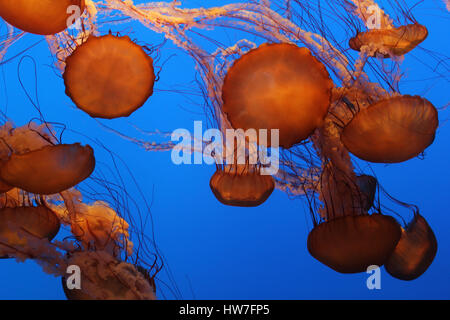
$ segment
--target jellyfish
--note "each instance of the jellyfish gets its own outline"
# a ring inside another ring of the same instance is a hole
[[[66,66],[63,76],[67,94],[78,107],[93,117],[109,119],[121,117],[127,117],[143,105],[152,94],[155,78],[152,58],[148,56],[142,47],[136,44],[127,36],[120,37],[109,34],[102,37],[90,36],[86,42],[79,46],[75,50],[66,60]]]
[[[32,193],[41,194],[51,194],[60,192],[74,186],[89,177],[95,166],[95,160],[93,149],[88,145],[82,147],[79,143],[71,144],[58,144],[48,124],[37,125],[33,122],[16,129],[12,123],[6,122],[0,129],[0,183],[5,186],[4,191],[10,187],[16,187]]]
[[[437,240],[431,228],[424,218],[420,214],[416,213],[412,221],[407,225],[406,229],[402,229],[402,236],[394,251],[385,264],[386,271],[392,276],[398,279],[405,280],[414,280],[423,274],[429,267],[433,261],[437,251]]]
[[[314,258],[336,271],[342,273],[357,273],[366,271],[370,265],[375,265],[380,266],[384,264],[394,250],[397,243],[401,237],[401,233],[399,225],[392,217],[380,214],[367,214],[358,216],[350,215],[331,219],[316,226],[308,235],[307,246],[309,252]]]
[[[436,109],[427,99],[417,96],[403,95],[381,100],[360,111],[344,128],[341,137],[342,142],[351,153],[363,160],[380,163],[394,163],[406,161],[422,153],[434,140],[436,130],[438,126],[438,114]]]
[[[35,194],[51,194],[58,193],[74,186],[89,177],[95,168],[95,160],[93,150],[90,146],[82,146],[78,143],[72,144],[49,145],[39,149],[20,154],[13,153],[9,158],[0,165],[0,179],[5,183]]]
[[[66,284],[67,282],[67,277],[62,277],[62,286],[67,299],[72,300],[136,300],[141,299],[152,300],[156,299],[154,285],[153,281],[141,266],[135,266],[128,262],[118,261],[101,250],[96,252],[77,252],[69,254],[67,261],[68,264],[80,266],[81,272],[81,289],[68,289]]]
[[[367,212],[372,207],[374,202],[376,190],[377,188],[377,181],[375,177],[368,175],[360,175],[356,177],[356,183],[361,193],[363,203],[363,207]]]
[[[56,236],[60,228],[60,223],[55,213],[49,208],[43,204],[36,206],[23,206],[5,207],[0,210],[0,257],[5,258],[9,258],[10,246],[22,248],[27,245],[27,240],[22,237],[19,232],[24,232],[39,239],[47,238],[49,242]]]
[[[110,253],[112,256],[117,257],[124,252],[131,255],[133,248],[133,244],[129,239],[129,224],[112,208],[106,202],[98,200],[92,203],[83,203],[81,193],[72,190],[72,200],[70,205],[71,211],[71,216],[66,215],[67,210],[66,205],[55,208],[54,209],[66,224],[70,224],[72,233],[80,244],[85,248],[99,250]]]
[[[380,54],[386,58],[391,55],[400,56],[405,54],[412,50],[427,38],[428,32],[426,27],[417,23],[415,23],[389,29],[374,29],[364,32],[360,32],[354,37],[349,40],[349,46],[354,50],[360,51],[363,46],[369,46],[374,47],[373,56]]]
[[[310,52],[307,48],[301,48],[296,45],[285,43],[277,44],[264,44],[250,51],[239,58],[228,71],[224,80],[222,92],[223,105],[222,110],[234,128],[251,129],[279,129],[279,145],[285,148],[289,148],[309,137],[316,128],[321,125],[330,105],[332,82],[326,69]]]
[[[210,187],[213,193],[218,200],[225,205],[247,207],[255,207],[260,205],[266,201],[273,192],[275,185],[273,177],[269,175],[261,175],[260,171],[257,166],[253,165],[218,165],[216,171],[211,178],[210,183]]]
[[[366,203],[360,195],[356,184],[352,184],[351,179],[340,172],[329,164],[324,170],[321,181],[322,194],[324,205],[320,210],[321,219],[318,221],[314,220],[314,227],[307,237],[307,247],[310,254],[319,261],[334,270],[341,273],[354,273],[365,272],[370,265],[383,265],[391,255],[401,237],[401,228],[395,219],[379,212],[369,214],[364,207]]]
[[[72,11],[71,5],[79,8],[80,15],[84,11],[85,5],[85,0],[2,0],[0,4],[0,16],[10,24],[24,31],[36,34],[45,35],[49,35],[58,33],[66,29],[74,23],[77,19],[71,19]]]

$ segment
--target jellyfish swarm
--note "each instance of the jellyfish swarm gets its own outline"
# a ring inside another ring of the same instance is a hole
[[[249,129],[279,129],[279,145],[285,148],[289,148],[294,145],[309,137],[315,129],[321,125],[330,105],[332,82],[326,69],[310,52],[307,48],[300,48],[293,44],[282,43],[278,44],[264,44],[237,59],[227,73],[222,89],[223,111],[234,128]]]
[[[87,41],[78,47],[66,60],[66,66],[63,76],[67,94],[78,107],[93,117],[109,119],[128,116],[142,106],[152,94],[155,78],[152,58],[147,55],[142,47],[132,42],[128,36],[120,37],[109,34],[102,37],[90,36]]]
[[[438,114],[436,108],[427,100],[418,96],[404,95],[381,100],[358,112],[352,120],[345,127],[341,135],[341,139],[346,148],[353,154],[359,158],[370,162],[389,163],[403,162],[420,154],[434,141],[436,130],[438,126]]]
[[[0,128],[0,136],[2,140],[0,147],[0,181],[5,185],[19,188],[28,192],[44,195],[58,193],[74,186],[89,177],[95,168],[95,160],[93,149],[89,146],[82,146],[78,143],[53,145],[51,137],[45,130],[45,125],[39,127],[34,123],[18,128],[13,128],[12,124],[7,123]]]
[[[8,258],[11,246],[13,248],[13,252],[18,249],[23,248],[27,245],[27,240],[20,233],[24,232],[28,235],[40,239],[47,238],[50,242],[56,235],[60,228],[60,223],[54,212],[45,205],[31,206],[20,205],[18,206],[0,208],[0,258]],[[2,195],[3,200],[8,195]]]
[[[380,54],[386,58],[391,55],[398,56],[404,55],[413,49],[419,44],[426,39],[428,32],[425,26],[416,23],[389,29],[373,29],[365,32],[361,32],[349,40],[349,45],[353,50],[361,51],[362,46],[369,46],[375,48],[373,52],[373,56],[376,56]]]
[[[218,200],[225,205],[245,207],[253,207],[258,206],[265,202],[274,190],[275,184],[273,177],[269,175],[261,175],[258,165],[239,165],[233,164],[231,165],[218,165],[216,171],[210,180],[210,187],[213,193]]]
[[[324,206],[321,210],[321,221],[315,224],[314,229],[308,234],[307,245],[308,250],[313,257],[327,266],[340,273],[352,273],[365,272],[369,266],[374,265],[381,266],[389,259],[401,237],[401,227],[394,218],[378,213],[368,214],[364,207],[366,206],[357,184],[352,184],[351,180],[330,166],[324,169],[321,180]]]
[[[85,5],[85,0],[2,0],[0,3],[0,16],[10,24],[24,31],[36,34],[45,35],[49,35],[58,33],[69,27],[77,19],[70,19],[72,13],[69,6],[77,6],[80,10],[80,14],[84,11]]]
[[[420,214],[416,213],[411,223],[404,230],[402,227],[402,236],[394,251],[385,264],[386,271],[395,278],[403,280],[413,280],[419,277],[426,271],[433,261],[437,251],[437,241],[431,228],[426,221]]]

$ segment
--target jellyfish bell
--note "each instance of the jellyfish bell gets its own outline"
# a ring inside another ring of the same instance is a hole
[[[76,223],[71,222],[71,231],[80,245],[86,248],[95,248],[95,250],[99,250],[110,253],[113,257],[118,257],[124,252],[131,255],[133,248],[133,244],[129,237],[129,223],[122,218],[119,213],[115,210],[107,203],[103,201],[96,201],[88,204],[81,202],[81,195],[73,195],[72,198],[77,203],[72,205],[73,215],[76,215]],[[66,208],[62,208],[64,212],[56,211],[60,214],[63,215]]]
[[[2,0],[0,3],[0,16],[10,24],[24,31],[36,34],[45,35],[50,35],[58,33],[64,30],[74,23],[76,19],[70,19],[73,12],[71,6],[78,6],[80,15],[84,11],[85,5],[85,0]]]
[[[385,264],[386,271],[392,276],[398,279],[405,280],[413,280],[419,277],[426,271],[433,261],[437,251],[437,240],[431,228],[423,217],[419,214],[416,213],[411,223],[404,230],[402,227],[402,236],[394,251]]]
[[[128,36],[120,37],[109,34],[102,37],[90,36],[87,41],[78,47],[66,60],[66,66],[63,76],[67,94],[78,107],[93,117],[109,119],[128,116],[142,106],[152,94],[155,78],[152,58],[146,54],[142,47],[134,43]]]
[[[380,214],[351,215],[339,217],[330,220],[319,224],[309,233],[307,243],[308,250],[313,257],[322,263],[336,271],[342,273],[354,273],[365,272],[370,265],[376,265],[380,266],[384,264],[393,252],[401,236],[401,231],[400,227],[394,218]]]
[[[255,165],[235,165],[230,165],[218,166],[216,171],[210,180],[210,187],[213,193],[218,200],[225,205],[245,207],[255,207],[260,205],[266,201],[273,192],[275,185],[273,177],[269,175],[261,175],[260,172]]]
[[[50,145],[51,137],[47,134],[48,127],[45,125],[37,125],[36,123],[32,122],[26,125],[19,127],[14,127],[13,123],[7,122],[0,127],[0,164],[7,161],[13,153],[17,153],[21,154]],[[10,191],[13,187],[0,179],[0,193],[4,193]]]
[[[368,175],[360,175],[356,177],[356,183],[358,187],[361,192],[362,202],[363,200],[363,206],[364,210],[368,211],[373,205],[375,197],[375,195],[377,187],[377,180],[375,177]]]
[[[279,129],[279,145],[285,148],[289,148],[307,138],[321,125],[327,113],[331,99],[331,91],[333,84],[324,65],[313,56],[307,48],[301,48],[296,45],[285,43],[277,44],[264,44],[240,57],[227,72],[222,89],[223,111],[234,128],[250,129]]]
[[[105,279],[100,278],[96,279],[95,285],[100,288],[98,289],[103,291],[104,298],[101,300],[134,300],[138,299],[138,296],[129,293],[129,289],[124,284],[113,277],[108,277]],[[66,284],[67,282],[67,277],[61,277],[62,284],[65,295],[68,300],[99,300],[89,294],[80,289],[68,289]],[[133,276],[137,276],[137,272],[130,267],[129,271]],[[153,294],[154,292],[153,288],[152,290]]]
[[[29,206],[7,207],[0,209],[0,257],[5,258],[10,257],[11,249],[15,250],[27,246],[27,239],[23,238],[18,232],[23,232],[34,237],[41,239],[47,238],[50,241],[56,236],[60,228],[60,223],[58,218],[52,210],[42,204],[38,206]],[[2,244],[6,244],[5,248]]]
[[[58,193],[74,186],[89,177],[95,168],[95,159],[93,149],[89,146],[82,146],[78,143],[73,144],[65,144],[45,146],[39,149],[19,154],[12,154],[7,161],[4,161],[0,166],[0,179],[6,183],[32,193],[39,194],[53,194]]]
[[[385,99],[375,103],[357,113],[351,121],[344,127],[341,137],[342,142],[351,153],[363,160],[380,163],[396,163],[408,160],[422,153],[434,140],[436,130],[438,126],[438,113],[435,107],[427,100],[418,96],[404,95]]]
[[[51,144],[52,138],[48,131],[49,128],[47,124],[38,125],[34,122],[30,122],[29,124],[19,127],[14,127],[14,123],[8,122],[1,126],[0,127],[0,160],[5,161],[10,157],[11,153],[23,153],[37,149]]]
[[[380,54],[386,58],[391,54],[395,56],[400,56],[409,52],[426,39],[428,32],[426,27],[417,23],[416,23],[389,29],[374,29],[364,32],[360,32],[354,37],[349,40],[349,45],[353,50],[360,51],[363,46],[374,46],[377,48],[374,52],[373,56],[376,56]]]
[[[143,274],[139,268],[129,263],[117,260],[101,251],[97,252],[79,252],[72,254],[67,263],[72,265],[76,265],[80,267],[81,275],[81,289],[69,289],[67,286],[67,278],[63,276],[61,279],[64,292],[68,300],[142,300],[140,299],[152,300],[156,299],[154,287],[152,285],[153,281],[149,281],[147,273]]]

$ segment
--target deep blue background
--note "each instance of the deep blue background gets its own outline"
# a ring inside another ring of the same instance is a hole
[[[183,298],[218,299],[450,299],[450,243],[449,180],[448,142],[450,138],[450,130],[447,122],[449,114],[447,110],[440,110],[440,125],[435,142],[426,152],[425,160],[415,159],[400,164],[372,166],[384,187],[394,196],[404,201],[417,204],[433,229],[439,242],[439,249],[434,263],[423,276],[413,282],[404,282],[392,278],[382,269],[382,290],[371,291],[366,288],[367,274],[346,275],[338,274],[312,258],[306,250],[306,237],[311,228],[311,222],[303,200],[291,200],[282,192],[276,190],[266,203],[256,208],[237,208],[220,205],[209,189],[209,179],[216,168],[206,165],[176,166],[172,164],[169,153],[151,153],[101,128],[97,122],[76,108],[65,95],[63,82],[50,66],[52,58],[44,41],[26,52],[37,62],[37,86],[41,109],[47,121],[63,122],[71,129],[102,141],[111,150],[119,154],[132,170],[137,182],[150,202],[153,198],[151,210],[155,225],[156,240],[166,258]],[[164,58],[176,53],[164,66],[154,94],[144,106],[127,119],[103,122],[134,137],[146,138],[133,129],[132,124],[144,130],[172,131],[178,128],[193,130],[193,120],[206,120],[198,104],[202,103],[201,97],[176,93],[180,86],[194,88],[194,66],[189,57],[169,43],[165,47]],[[65,299],[59,279],[43,273],[40,267],[33,262],[17,263],[12,260],[2,260],[0,264],[0,299]],[[422,50],[418,49],[406,56],[402,66],[407,78],[402,93],[425,95],[438,109],[447,104],[450,96],[448,78],[429,79],[435,75],[425,64],[435,65]],[[0,108],[19,125],[23,125],[38,115],[20,87],[17,71],[19,60],[15,59],[0,68]],[[430,35],[421,46],[439,53],[450,54],[449,36],[450,16],[439,1],[425,1],[414,13],[418,21],[427,26]],[[21,64],[20,76],[27,90],[33,91],[35,86],[33,65],[29,59]],[[134,32],[131,36],[148,43],[161,43],[162,37],[133,24]],[[29,35],[16,45],[9,57],[43,38]],[[211,32],[213,36],[230,44],[237,39],[232,32]],[[79,134],[66,132],[63,142],[90,142]],[[99,165],[110,162],[105,152],[96,149]],[[116,26],[114,31],[130,32],[123,26]],[[190,7],[206,3],[201,1],[190,1]],[[223,3],[229,1],[207,1],[212,4]]]

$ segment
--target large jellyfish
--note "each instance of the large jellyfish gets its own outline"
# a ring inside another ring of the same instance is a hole
[[[369,266],[374,265],[381,266],[387,261],[396,247],[401,237],[401,228],[395,219],[379,212],[369,214],[366,210],[366,195],[362,192],[357,184],[353,185],[351,180],[331,165],[327,165],[322,174],[320,183],[323,197],[323,207],[319,209],[320,219],[314,221],[314,229],[308,234],[307,244],[308,250],[313,257],[334,270],[343,273],[356,273],[366,271]]]
[[[81,14],[84,10],[85,4],[85,0],[2,0],[0,7],[0,16],[14,26],[27,32],[43,35],[49,35],[59,33],[75,23],[76,19],[71,19],[72,14],[76,13]]]
[[[429,267],[433,261],[437,251],[437,240],[431,228],[426,221],[420,214],[416,213],[412,221],[407,225],[405,229],[402,228],[402,236],[394,251],[385,264],[386,271],[394,277],[403,280],[414,280],[423,274]]]
[[[313,57],[307,48],[302,48],[284,42],[283,44],[265,44],[247,53],[234,62],[233,66],[229,69],[225,78],[222,91],[223,105],[222,110],[234,128],[252,129],[279,129],[280,146],[287,148],[307,138],[315,129],[321,125],[330,105],[332,82],[325,67],[318,60]]]
[[[436,130],[438,126],[438,114],[436,108],[427,100],[418,96],[411,96],[405,95],[382,100],[360,111],[343,130],[341,138],[344,144],[350,152],[362,159],[372,162],[381,162],[385,163],[402,162],[412,158],[423,152],[434,140]]]
[[[91,146],[82,147],[79,143],[70,145],[53,145],[21,154],[13,154],[0,166],[0,176],[1,180],[9,185],[17,187],[29,192],[39,194],[54,194],[65,190],[79,183],[89,177],[93,171],[95,166],[95,160]]]
[[[71,289],[67,289],[67,279],[63,276],[62,283],[65,294],[69,300],[156,300],[152,281],[139,271],[137,267],[129,263],[118,261],[111,256],[107,252],[99,251],[94,252],[75,252],[70,254],[67,263],[71,265],[76,265],[80,267],[82,276],[83,290]]]
[[[39,194],[51,194],[58,193],[76,185],[90,176],[95,167],[95,160],[93,149],[89,146],[82,146],[78,143],[74,144],[58,144],[54,145],[48,132],[39,135],[39,127],[33,124],[19,128],[12,128],[11,124],[7,123],[1,127],[0,134],[2,141],[0,152],[2,162],[0,166],[0,180],[6,185],[19,188],[32,193]]]
[[[152,94],[155,77],[152,58],[148,56],[142,47],[132,42],[128,36],[120,37],[109,34],[102,37],[90,36],[86,42],[81,45],[65,60],[66,66],[63,75],[67,94],[79,108],[91,115],[89,116],[109,119],[128,116],[142,106]]]

